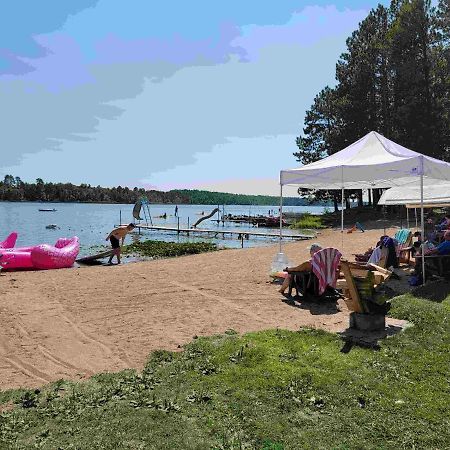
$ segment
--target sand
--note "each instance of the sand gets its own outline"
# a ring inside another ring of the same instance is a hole
[[[223,333],[229,328],[241,333],[266,329],[282,328],[296,330],[304,326],[321,328],[335,333],[347,329],[349,312],[342,300],[336,308],[329,304],[288,304],[268,276],[272,259],[278,251],[278,245],[268,247],[230,250],[163,260],[133,263],[117,266],[103,266],[43,271],[2,273],[0,277],[0,389],[38,386],[61,378],[77,380],[86,378],[98,372],[117,371],[127,368],[142,368],[150,352],[156,349],[179,350],[195,336]],[[353,253],[363,251],[376,242],[383,230],[370,230],[364,233],[345,234],[342,248],[342,234],[336,230],[324,230],[316,240],[324,246],[337,246],[349,259]],[[308,257],[307,247],[312,241],[301,241],[284,245],[284,250],[292,262],[299,263]]]

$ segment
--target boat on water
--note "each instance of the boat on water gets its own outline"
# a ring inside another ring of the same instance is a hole
[[[212,219],[218,222],[222,221],[223,222],[244,223],[248,223],[254,226],[261,227],[272,228],[279,227],[280,223],[280,218],[276,216],[269,216],[259,215],[255,216],[245,215],[236,215],[228,214],[219,219]],[[283,217],[282,222],[283,227],[289,225]]]
[[[39,211],[44,212],[53,212],[58,211],[54,208],[40,208]]]

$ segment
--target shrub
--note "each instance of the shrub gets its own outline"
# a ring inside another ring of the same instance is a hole
[[[304,213],[298,221],[294,222],[291,226],[291,228],[296,229],[320,229],[325,228],[325,226],[322,222],[322,217],[318,215],[313,215],[309,213]]]

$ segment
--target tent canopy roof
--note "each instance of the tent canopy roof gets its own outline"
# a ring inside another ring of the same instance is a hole
[[[372,131],[353,144],[334,154],[321,160],[296,169],[284,170],[280,171],[280,185],[297,185],[301,187],[312,189],[343,189],[378,188],[401,186],[412,178],[423,174],[424,178],[443,179],[450,179],[450,164],[421,154],[408,149],[384,137],[376,132]]]
[[[385,191],[378,202],[379,205],[406,205],[410,207],[420,207],[421,194],[420,189],[420,184],[419,180],[410,179],[410,182],[401,187],[394,187]],[[450,181],[428,179],[424,179],[423,200],[424,206],[450,205]]]

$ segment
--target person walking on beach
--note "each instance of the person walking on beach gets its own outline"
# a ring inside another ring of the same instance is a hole
[[[105,240],[110,240],[113,251],[114,252],[108,260],[108,264],[112,264],[112,260],[115,255],[117,258],[117,264],[121,264],[120,257],[121,249],[121,245],[123,245],[126,235],[135,228],[135,224],[131,223],[129,225],[116,228],[109,233]]]
[[[175,209],[175,217],[179,216],[178,215],[178,207],[176,204]]]

